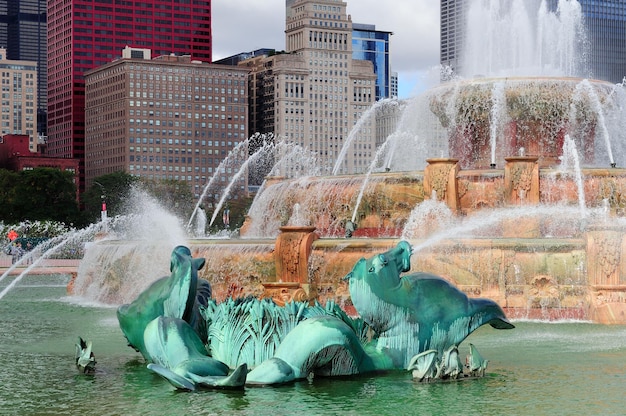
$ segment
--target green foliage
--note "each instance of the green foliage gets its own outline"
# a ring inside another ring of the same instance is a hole
[[[37,168],[29,170],[24,170],[16,173],[0,169],[0,221],[7,223],[16,223],[27,220],[49,220],[62,222],[75,223],[80,221],[80,215],[76,197],[77,193],[73,174],[53,168]]]
[[[18,216],[16,212],[15,201],[16,196],[15,195],[17,185],[19,182],[19,177],[18,173],[3,169],[0,169],[0,220],[7,222],[16,222]]]

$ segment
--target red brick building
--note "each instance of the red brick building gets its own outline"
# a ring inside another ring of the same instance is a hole
[[[0,137],[0,168],[17,172],[37,168],[55,168],[64,171],[72,172],[74,176],[74,182],[77,187],[77,201],[78,199],[79,163],[78,159],[51,157],[40,152],[31,152],[29,148],[29,135],[6,135]]]

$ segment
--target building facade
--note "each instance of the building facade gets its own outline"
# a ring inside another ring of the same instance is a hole
[[[453,72],[457,72],[461,70],[462,54],[464,46],[464,34],[466,30],[467,18],[468,0],[440,0],[440,64],[451,68]]]
[[[248,71],[244,68],[204,63],[187,56],[160,56],[150,60],[150,50],[126,48],[122,58],[85,73],[85,176],[88,187],[97,176],[122,171],[149,180],[173,180],[187,182],[196,198],[200,197],[208,181],[218,172],[218,168],[228,154],[248,137],[247,103],[248,99],[247,79]],[[221,165],[222,171],[218,173],[218,188],[225,188],[236,174],[238,165]],[[246,189],[245,176],[240,186]],[[206,202],[219,196],[219,191]]]
[[[40,151],[34,152],[30,150],[30,136],[19,134],[15,135],[11,134],[0,136],[0,168],[16,172],[38,168],[52,168],[71,173],[73,176],[74,185],[78,186],[78,160],[74,159],[49,157]],[[77,190],[76,199],[78,200],[79,196]]]
[[[593,78],[616,83],[621,83],[626,75],[626,0],[578,0],[581,7],[587,39],[589,43],[588,52],[585,57],[589,72]],[[451,68],[455,73],[462,73],[462,62],[464,46],[464,35],[467,29],[467,13],[471,0],[440,0],[441,33],[440,48],[440,63]],[[558,7],[558,0],[550,0],[545,3],[550,11],[556,11]]]
[[[151,49],[154,56],[175,54],[191,56],[192,60],[211,62],[211,0],[190,0],[182,2],[173,2],[169,0],[148,0],[141,2],[97,2],[90,0],[48,0],[48,148],[51,155],[61,157],[74,157],[80,159],[80,189],[84,190],[85,150],[85,93],[84,72],[108,63],[119,56],[119,51],[126,46]]]
[[[278,140],[297,145],[312,152],[315,156],[322,173],[331,173],[336,167],[336,173],[356,173],[366,171],[375,153],[375,117],[370,117],[363,121],[353,130],[357,122],[376,100],[376,75],[370,61],[352,59],[352,21],[347,12],[347,3],[339,0],[287,0],[286,27],[286,52],[244,60],[239,64],[250,69],[250,93],[254,102],[253,117],[258,123],[250,128],[251,132],[273,133]],[[280,174],[290,176],[295,173],[290,166],[285,166]],[[351,143],[344,149],[345,142]]]
[[[626,0],[613,1],[603,0],[579,0],[585,20],[590,46],[590,51],[588,61],[593,78],[621,84],[626,77]]]
[[[12,60],[6,59],[6,49],[0,47],[0,83],[1,87],[0,116],[0,137],[8,134],[17,135],[25,135],[29,137],[30,152],[37,152],[37,62]]]
[[[0,3],[0,47],[6,48],[6,59],[25,61],[33,61],[37,63],[37,132],[42,136],[46,135],[47,105],[47,0],[5,0]]]
[[[372,62],[376,76],[376,101],[387,98],[397,98],[397,89],[394,96],[392,88],[392,75],[390,59],[390,40],[391,32],[376,30],[375,25],[353,23],[352,42],[353,58],[359,60],[367,60]]]

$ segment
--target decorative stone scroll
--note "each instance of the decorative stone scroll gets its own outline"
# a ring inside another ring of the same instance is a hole
[[[460,207],[460,201],[458,189],[457,176],[459,169],[458,159],[446,158],[435,158],[431,159],[427,159],[428,164],[424,171],[424,188],[425,198],[431,198],[434,190],[437,200],[445,202],[452,211],[458,211]]]
[[[281,232],[276,241],[275,248],[276,282],[263,282],[265,290],[264,297],[272,298],[277,304],[282,305],[286,302],[293,301],[302,301],[309,300],[311,293],[308,275],[308,262],[313,243],[318,237],[313,226],[283,226],[279,228]]]
[[[626,282],[622,282],[620,274],[622,258],[621,254],[623,249],[623,234],[621,230],[612,230],[604,228],[590,229],[586,234],[587,240],[587,271],[589,278],[589,283],[592,287],[595,286],[609,287],[614,286],[624,286]]]
[[[504,172],[506,196],[507,203],[511,205],[534,205],[539,203],[539,169],[538,158],[533,156],[517,156],[515,157],[507,157]]]

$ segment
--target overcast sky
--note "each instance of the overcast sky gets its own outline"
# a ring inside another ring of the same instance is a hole
[[[347,0],[347,12],[352,16],[352,23],[374,24],[377,30],[394,32],[391,38],[391,58],[392,70],[399,73],[399,98],[406,98],[422,91],[431,85],[435,68],[439,62],[439,1],[427,0],[394,0],[387,2],[376,0]],[[285,0],[212,0],[212,14],[213,59],[216,60],[242,52],[252,51],[261,48],[285,49]]]

